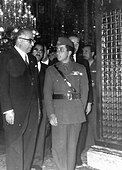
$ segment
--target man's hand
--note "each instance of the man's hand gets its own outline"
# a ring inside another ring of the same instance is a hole
[[[13,110],[9,111],[5,113],[5,118],[7,122],[8,123],[12,125],[14,124],[14,122],[15,114]]]
[[[57,118],[55,115],[56,114],[51,114],[50,117],[50,124],[53,126],[57,126],[58,125]]]
[[[88,103],[87,106],[86,111],[86,115],[88,115],[91,111],[92,107],[92,103]]]

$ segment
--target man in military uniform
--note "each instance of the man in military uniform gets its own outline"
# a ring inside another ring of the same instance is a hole
[[[85,112],[86,105],[87,101],[88,91],[88,80],[86,70],[84,66],[74,62],[75,61],[71,61],[71,55],[73,51],[73,43],[68,39],[64,37],[59,37],[57,43],[57,57],[59,62],[49,67],[46,71],[44,89],[44,98],[48,117],[52,126],[52,154],[58,170],[75,170],[76,149],[78,138],[82,123],[86,121]]]

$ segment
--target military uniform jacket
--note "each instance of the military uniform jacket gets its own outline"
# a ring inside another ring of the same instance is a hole
[[[58,123],[67,124],[78,123],[83,122],[86,120],[85,113],[85,109],[87,101],[88,91],[88,80],[86,70],[84,66],[80,64],[70,61],[70,62],[66,64],[61,64],[63,63],[59,62],[56,64],[59,70],[61,70],[75,89],[76,89],[77,93],[80,93],[82,98],[69,100],[67,99],[54,99],[52,98],[53,94],[62,94],[73,93],[69,87],[66,83],[63,78],[53,65],[49,67],[48,68],[46,71],[44,89],[44,97],[47,113],[49,117],[51,114],[55,114],[58,120]]]

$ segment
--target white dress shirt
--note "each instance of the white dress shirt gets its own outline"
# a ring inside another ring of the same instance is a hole
[[[20,49],[19,49],[16,45],[14,46],[15,48],[21,56],[22,57],[24,61],[29,63],[28,55]],[[25,58],[26,55],[26,60]]]
[[[73,58],[76,63],[76,54],[73,54]]]
[[[39,60],[38,65],[38,70],[40,73],[41,68],[41,64]]]

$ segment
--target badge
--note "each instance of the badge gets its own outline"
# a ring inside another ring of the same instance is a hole
[[[78,71],[72,71],[71,75],[81,75],[82,76],[84,74]]]

